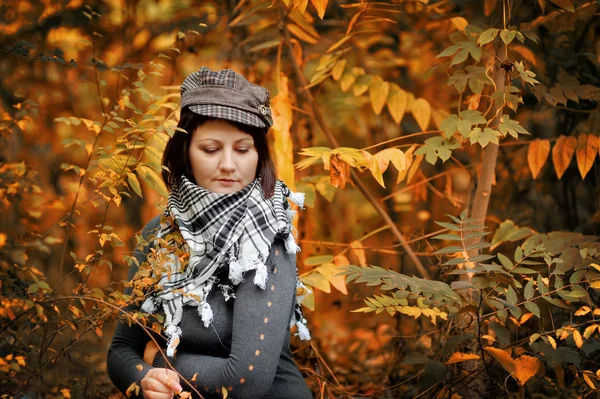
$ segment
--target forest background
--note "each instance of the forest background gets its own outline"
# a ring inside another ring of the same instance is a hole
[[[313,336],[312,343],[292,341],[296,359],[315,397],[435,397],[596,397],[600,388],[598,291],[600,287],[599,236],[600,30],[598,0],[394,0],[390,1],[282,0],[198,1],[194,0],[3,1],[0,6],[0,394],[4,397],[120,397],[107,378],[105,358],[116,318],[157,328],[156,320],[143,313],[123,313],[124,303],[141,295],[148,282],[136,284],[132,299],[121,294],[141,226],[165,207],[166,190],[159,177],[161,152],[178,118],[179,83],[203,64],[214,69],[231,68],[271,90],[275,124],[269,135],[280,178],[307,197],[298,221],[299,273],[307,289],[300,295]]]

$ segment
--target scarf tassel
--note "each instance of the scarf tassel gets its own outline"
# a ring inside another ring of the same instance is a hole
[[[295,253],[300,252],[301,248],[297,245],[293,235],[290,231],[285,240],[285,244],[286,250],[289,253]]]
[[[296,322],[296,326],[298,330],[297,337],[298,335],[301,340],[311,340],[311,336],[309,331],[306,325],[306,319],[303,319]]]
[[[229,278],[231,282],[235,285],[237,285],[243,281],[243,271],[242,267],[239,262],[238,263],[236,259],[232,259],[229,263]]]
[[[199,311],[199,315],[200,315],[204,325],[204,327],[208,327],[213,320],[213,312],[211,307],[209,303],[205,301],[203,301],[201,305],[198,309]]]
[[[178,346],[180,339],[182,333],[181,328],[175,325],[171,324],[166,328],[165,333],[169,338],[167,344],[167,356],[173,357],[176,351],[176,347]]]
[[[262,289],[264,290],[266,287],[266,283],[268,275],[267,269],[265,264],[261,262],[259,262],[256,266],[256,271],[254,279],[254,284],[258,286]]]

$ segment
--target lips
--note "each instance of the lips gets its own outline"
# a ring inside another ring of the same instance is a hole
[[[234,183],[237,181],[233,179],[217,179],[217,181],[227,183]]]

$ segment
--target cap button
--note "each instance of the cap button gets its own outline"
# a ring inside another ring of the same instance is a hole
[[[260,105],[259,106],[259,110],[261,114],[266,115],[267,113],[267,108],[262,104]]]

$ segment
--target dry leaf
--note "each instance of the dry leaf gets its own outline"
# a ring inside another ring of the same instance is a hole
[[[524,385],[528,380],[536,374],[540,366],[540,361],[535,357],[524,355],[514,360],[515,370],[513,377],[519,381],[520,385]]]
[[[591,388],[595,390],[596,389],[594,384],[589,376],[584,372],[583,375],[583,377],[585,381]]]
[[[512,375],[515,371],[516,367],[515,362],[507,351],[493,347],[485,347],[484,349],[489,353]]]
[[[591,168],[593,164],[598,153],[599,147],[599,137],[593,134],[581,134],[578,139],[576,153],[577,163],[583,180]]]
[[[550,142],[546,140],[534,139],[529,146],[527,160],[534,179],[536,179],[545,164],[550,152]]]
[[[446,362],[446,364],[451,364],[458,363],[470,360],[478,360],[482,358],[479,355],[467,353],[454,352],[452,355]]]
[[[359,260],[359,264],[362,266],[367,266],[367,263],[364,248],[361,242],[357,241],[352,241],[351,246],[353,252]]]
[[[574,155],[577,144],[577,140],[573,137],[568,137],[561,135],[558,139],[552,151],[552,157],[554,164],[555,170],[559,179],[561,178],[568,167]]]
[[[350,167],[343,161],[342,161],[338,154],[332,154],[330,157],[330,179],[331,183],[335,188],[340,187],[344,190],[346,183],[349,172],[347,169]]]

